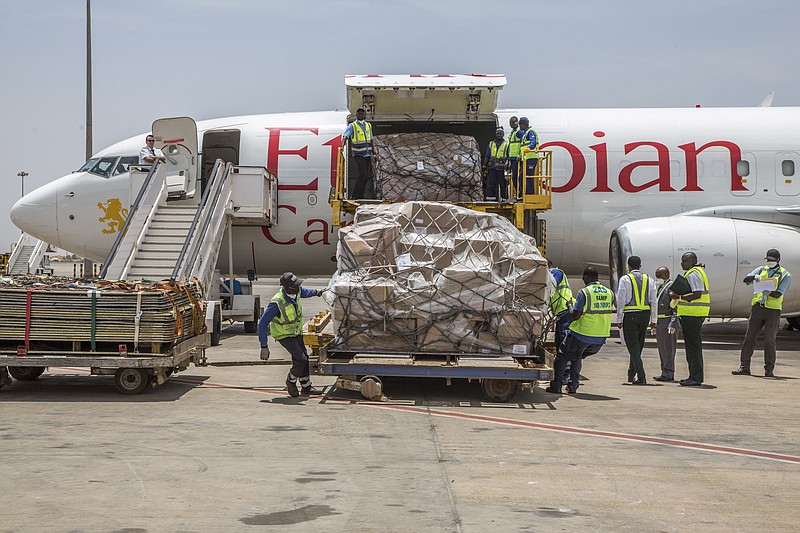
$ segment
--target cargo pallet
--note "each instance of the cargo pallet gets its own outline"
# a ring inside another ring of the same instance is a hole
[[[203,367],[206,363],[205,350],[210,344],[210,333],[203,333],[180,342],[164,353],[158,353],[160,347],[155,346],[151,353],[129,353],[124,344],[119,345],[119,351],[43,350],[35,350],[26,351],[24,347],[18,348],[16,352],[0,349],[0,388],[11,382],[9,376],[21,381],[35,380],[49,367],[88,367],[92,375],[114,375],[116,388],[121,393],[127,395],[139,394],[149,386],[155,387],[163,383],[175,372],[186,370],[191,363]],[[80,343],[75,344],[79,349]]]
[[[312,366],[317,374],[338,376],[336,387],[359,392],[366,398],[372,400],[384,400],[382,377],[427,378],[445,378],[449,386],[452,379],[479,380],[485,399],[500,403],[509,401],[520,388],[533,388],[539,382],[553,380],[552,355],[541,347],[534,356],[521,356],[505,354],[443,353],[408,352],[396,353],[340,349],[333,345],[333,335],[323,331],[330,321],[330,312],[326,311],[317,315],[305,325],[304,341],[311,349],[316,361],[312,360]]]

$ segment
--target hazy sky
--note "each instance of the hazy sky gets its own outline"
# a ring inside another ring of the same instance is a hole
[[[772,90],[776,90],[775,106],[800,106],[800,71],[797,56],[800,45],[800,4],[795,0],[678,0],[659,2],[633,0],[492,2],[472,0],[278,0],[169,0],[153,1],[93,0],[92,5],[94,100],[94,152],[124,138],[148,131],[154,118],[185,115],[198,120],[231,115],[343,108],[345,104],[344,75],[350,73],[505,73],[509,83],[501,94],[500,107],[632,107],[755,106]],[[0,0],[0,56],[2,60],[0,151],[0,251],[7,251],[20,233],[8,219],[8,211],[21,194],[20,171],[28,172],[26,192],[81,166],[85,158],[85,0]]]

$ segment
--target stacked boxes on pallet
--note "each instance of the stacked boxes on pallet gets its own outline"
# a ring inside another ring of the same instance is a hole
[[[332,279],[326,297],[332,312],[338,348],[364,351],[505,354],[530,355],[541,338],[547,319],[547,303],[554,287],[554,281],[532,238],[521,233],[506,219],[456,206],[431,202],[408,202],[399,204],[359,207],[353,225],[340,230],[337,252],[337,273]]]

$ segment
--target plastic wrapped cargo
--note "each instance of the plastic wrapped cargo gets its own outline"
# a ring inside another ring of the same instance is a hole
[[[430,202],[409,202],[396,204],[359,207],[354,224],[341,229],[337,251],[337,272],[331,281],[325,297],[332,310],[337,347],[361,351],[506,354],[529,355],[540,342],[549,320],[547,304],[555,284],[533,238],[518,231],[511,222],[497,215],[481,213],[453,205]]]

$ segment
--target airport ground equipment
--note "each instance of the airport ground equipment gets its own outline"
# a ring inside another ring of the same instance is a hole
[[[6,278],[0,286],[0,312],[3,318],[0,328],[0,386],[8,383],[8,374],[20,381],[36,380],[48,367],[86,367],[95,375],[114,375],[117,388],[122,394],[138,394],[148,387],[160,385],[174,372],[184,370],[192,363],[199,365],[205,364],[205,349],[210,343],[210,336],[205,330],[201,286],[195,281],[146,284],[100,282],[95,284],[85,280],[62,279],[45,277]]]
[[[197,130],[193,119],[183,117],[156,120],[152,129],[157,143],[161,144],[167,161],[148,167],[131,166],[131,181],[142,184],[100,274],[105,280],[199,280],[204,289],[206,304],[205,315],[213,346],[218,344],[223,320],[243,321],[247,332],[255,332],[261,309],[259,297],[253,294],[251,285],[256,273],[249,269],[247,279],[237,279],[232,259],[232,225],[257,225],[267,227],[277,224],[277,178],[263,167],[241,166],[220,159],[210,160],[207,155],[224,148],[213,132],[206,132],[203,142],[214,143],[213,147],[204,147],[206,168],[198,162]],[[217,260],[226,242],[229,261],[224,276],[217,268]]]
[[[49,267],[49,260],[45,254],[48,248],[47,243],[23,232],[10,255],[1,270],[8,275],[39,274],[51,274],[52,270]]]
[[[499,93],[506,84],[506,76],[388,76],[346,77],[347,106],[354,119],[357,108],[365,108],[375,136],[422,132],[472,137],[479,143],[478,160],[483,156],[488,142],[495,138],[495,132],[499,124],[495,111]],[[546,250],[546,223],[536,215],[552,207],[552,153],[548,150],[540,151],[539,162],[533,174],[527,174],[522,164],[520,170],[525,186],[525,191],[517,191],[511,186],[509,201],[485,201],[480,197],[452,202],[477,211],[498,214],[512,221],[517,228],[534,237],[543,255]],[[361,205],[392,202],[384,199],[355,199],[347,197],[354,185],[354,166],[346,145],[339,150],[335,187],[331,191],[329,200],[333,210],[332,226],[340,227]],[[421,152],[418,163],[421,170],[432,159]],[[405,200],[443,200],[440,198],[406,197]],[[447,170],[443,169],[438,174],[444,175]],[[446,183],[453,183],[449,176]],[[535,116],[531,125],[535,128]]]

